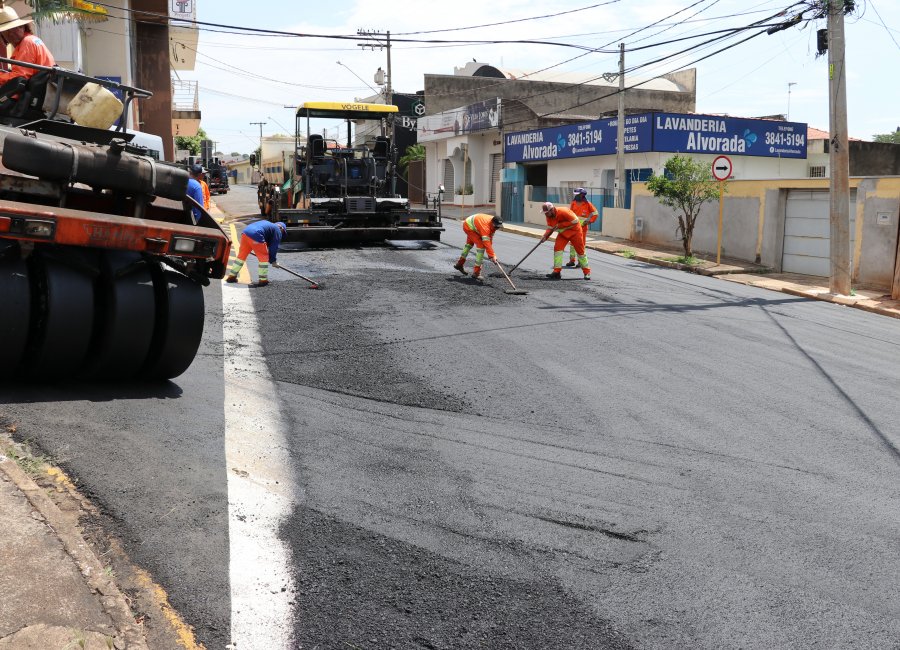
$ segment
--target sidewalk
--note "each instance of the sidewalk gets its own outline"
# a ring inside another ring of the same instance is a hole
[[[125,598],[106,569],[83,538],[78,526],[78,512],[64,512],[49,495],[50,491],[39,486],[17,463],[15,457],[28,468],[35,462],[19,453],[6,436],[0,436],[0,559],[0,650],[108,650],[113,649],[146,650],[147,646]]]
[[[827,278],[787,273],[775,273],[765,267],[751,263],[724,257],[718,265],[713,261],[705,261],[693,267],[673,261],[684,252],[680,247],[664,247],[608,237],[589,232],[587,249],[621,256],[647,263],[714,277],[725,280],[807,298],[830,302],[900,319],[900,301],[891,299],[889,293],[879,289],[854,288],[854,295],[846,296],[831,294]],[[503,231],[540,239],[546,228],[535,225],[504,223]]]

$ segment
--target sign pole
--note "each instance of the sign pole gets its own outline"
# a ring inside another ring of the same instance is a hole
[[[731,175],[733,168],[732,161],[727,156],[721,155],[715,158],[712,164],[712,175],[719,183],[719,215],[718,228],[717,251],[717,259],[716,264],[719,265],[721,261],[722,231],[723,233],[724,184]]]
[[[719,181],[719,213],[718,228],[717,251],[717,259],[716,264],[719,265],[721,260],[721,249],[723,225],[723,181]]]

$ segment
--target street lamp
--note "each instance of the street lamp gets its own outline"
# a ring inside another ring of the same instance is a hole
[[[790,118],[790,104],[791,90],[792,86],[797,85],[797,82],[788,82],[788,105],[786,119],[789,120]]]

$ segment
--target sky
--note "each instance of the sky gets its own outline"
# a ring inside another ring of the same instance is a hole
[[[294,132],[294,107],[306,101],[346,101],[373,95],[375,70],[388,67],[386,50],[358,47],[357,30],[391,31],[392,86],[397,93],[422,90],[424,74],[449,74],[472,59],[504,68],[586,73],[596,76],[618,70],[618,43],[626,45],[626,66],[650,64],[626,77],[626,83],[689,66],[697,69],[697,112],[749,117],[788,113],[790,120],[829,130],[827,56],[816,57],[816,30],[825,27],[825,19],[768,35],[764,34],[719,53],[714,52],[745,37],[749,33],[681,55],[677,52],[712,36],[664,44],[675,39],[745,26],[791,7],[792,0],[605,0],[558,0],[535,4],[509,1],[458,0],[444,4],[414,0],[384,5],[370,0],[335,3],[288,0],[262,0],[256,3],[231,0],[197,0],[197,21],[306,34],[351,36],[348,40],[305,37],[248,35],[221,28],[204,29],[200,32],[195,70],[178,72],[180,79],[199,81],[202,127],[223,153],[251,153],[259,144],[260,122],[263,136]],[[858,11],[845,20],[849,136],[865,140],[900,127],[900,3],[895,0],[857,0]],[[475,43],[459,44],[397,42],[399,38],[488,41],[519,39],[549,41],[560,45]],[[565,45],[604,49],[611,53],[588,52]],[[516,22],[473,29],[457,29],[510,21]]]

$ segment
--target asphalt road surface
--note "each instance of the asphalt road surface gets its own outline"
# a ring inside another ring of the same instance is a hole
[[[893,319],[593,253],[591,282],[569,269],[559,283],[548,280],[550,244],[540,247],[512,277],[528,296],[510,296],[496,271],[482,285],[451,270],[463,241],[459,222],[447,220],[443,243],[433,250],[394,250],[385,246],[311,251],[289,245],[278,254],[280,264],[321,281],[321,291],[276,268],[264,290],[241,284],[209,287],[203,352],[184,376],[160,386],[5,387],[0,413],[72,473],[102,509],[134,560],[150,571],[207,648],[365,648],[896,648],[900,634],[900,323]],[[536,241],[499,232],[494,245],[507,268],[523,257]],[[253,189],[238,186],[216,203],[235,216],[255,210]]]

